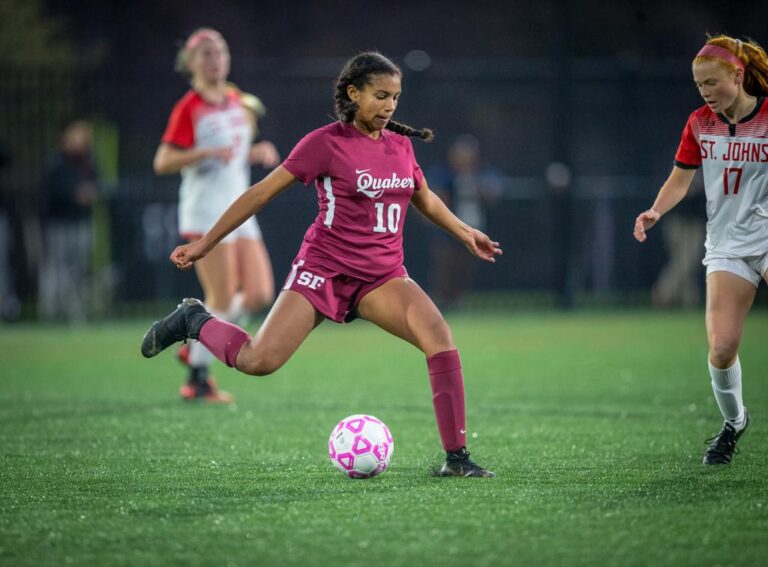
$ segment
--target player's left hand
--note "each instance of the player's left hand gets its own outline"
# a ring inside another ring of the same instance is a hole
[[[465,241],[465,244],[472,254],[488,262],[496,262],[495,256],[504,254],[502,250],[499,242],[492,241],[486,234],[476,229],[470,229],[469,239]]]
[[[660,213],[652,209],[643,212],[636,218],[634,229],[634,237],[640,242],[644,242],[647,238],[646,231],[653,227],[659,220],[661,216]]]
[[[280,162],[280,155],[277,149],[273,143],[268,141],[261,141],[251,146],[249,153],[249,161],[254,164],[258,164],[269,169],[276,167]]]

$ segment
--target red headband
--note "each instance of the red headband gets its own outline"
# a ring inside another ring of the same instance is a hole
[[[745,69],[745,65],[737,56],[727,49],[713,44],[707,44],[698,52],[697,57],[704,56],[718,58],[734,65],[743,70]]]
[[[221,35],[217,31],[210,29],[202,29],[190,36],[185,45],[185,50],[191,50],[195,48],[204,40],[210,40],[214,41],[221,39]]]

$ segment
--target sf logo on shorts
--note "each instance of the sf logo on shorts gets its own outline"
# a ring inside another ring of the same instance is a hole
[[[307,271],[302,271],[299,275],[297,282],[298,285],[301,285],[309,288],[315,290],[321,285],[325,282],[325,278],[318,276]]]

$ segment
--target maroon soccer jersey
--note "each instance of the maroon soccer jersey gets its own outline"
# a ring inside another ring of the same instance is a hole
[[[319,211],[315,220],[305,234],[299,256],[333,271],[367,281],[374,281],[403,264],[402,229],[410,198],[423,185],[423,175],[416,161],[409,138],[384,129],[376,140],[363,134],[350,124],[335,122],[310,133],[300,141],[282,165],[306,185],[315,182],[318,197]]]

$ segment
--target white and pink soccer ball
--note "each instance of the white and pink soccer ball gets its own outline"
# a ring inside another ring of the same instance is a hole
[[[334,466],[342,473],[351,478],[370,478],[378,475],[387,470],[394,450],[394,442],[388,427],[381,421],[373,416],[365,415],[352,415],[340,421],[331,433],[328,446],[330,459]]]

